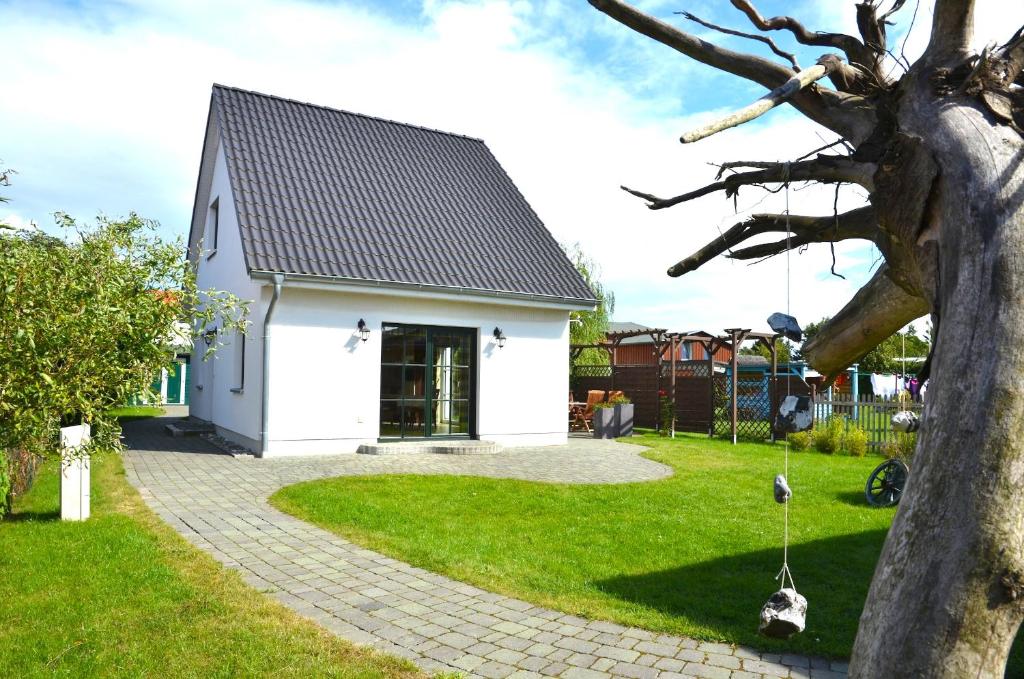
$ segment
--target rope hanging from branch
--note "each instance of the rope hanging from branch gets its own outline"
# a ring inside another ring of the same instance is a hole
[[[782,566],[775,579],[779,581],[780,589],[772,595],[763,607],[760,616],[759,632],[767,636],[777,638],[787,638],[796,633],[804,631],[807,602],[797,591],[788,562],[789,518],[789,504],[792,497],[792,492],[788,482],[789,474],[789,441],[786,437],[784,451],[784,472],[776,476],[774,483],[774,496],[777,503],[783,504],[783,561]],[[791,233],[789,195],[789,163],[786,162],[784,172],[786,234],[786,317],[791,319],[791,252],[790,245]],[[791,395],[791,368],[787,365],[787,403]]]

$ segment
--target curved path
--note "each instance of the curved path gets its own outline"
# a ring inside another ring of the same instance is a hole
[[[151,508],[192,543],[207,551],[226,566],[240,571],[245,581],[338,635],[409,659],[427,671],[457,671],[487,678],[559,676],[567,679],[618,676],[639,679],[675,679],[688,676],[739,679],[758,677],[844,677],[846,665],[817,658],[775,655],[579,618],[492,593],[417,568],[356,545],[271,507],[266,499],[281,486],[305,480],[335,476],[390,473],[457,474],[570,483],[609,483],[651,480],[670,476],[672,469],[639,456],[640,446],[593,440],[573,440],[566,447],[515,449],[493,456],[408,455],[396,456],[347,455],[269,460],[235,459],[198,438],[173,438],[163,433],[164,417],[127,423],[124,459],[128,477]]]

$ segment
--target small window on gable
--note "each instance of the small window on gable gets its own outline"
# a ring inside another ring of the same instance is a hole
[[[218,245],[219,217],[219,197],[211,203],[208,214],[205,234],[203,246],[208,253],[207,258],[211,257],[216,253]]]

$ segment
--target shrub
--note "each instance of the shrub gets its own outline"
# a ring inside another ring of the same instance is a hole
[[[0,449],[0,519],[7,515],[10,510],[11,500],[11,480],[7,458],[3,449]]]
[[[844,421],[840,418],[836,416],[831,416],[820,426],[816,427],[813,431],[813,439],[815,449],[822,453],[829,454],[834,454],[840,452],[842,448],[842,441],[844,434]]]
[[[896,432],[893,439],[886,441],[883,447],[883,452],[886,457],[899,459],[905,463],[909,464],[914,452],[916,445],[917,433],[908,433]]]
[[[855,424],[850,424],[845,434],[843,441],[843,447],[846,453],[852,456],[858,457],[862,457],[866,454],[868,447],[868,433]]]
[[[607,402],[612,406],[617,405],[623,405],[631,403],[630,399],[624,395],[620,395],[614,397]]]
[[[812,444],[812,439],[811,432],[804,431],[802,432],[791,433],[787,435],[787,439],[790,445],[793,450],[802,451],[809,450]]]
[[[614,407],[615,403],[608,401],[603,401],[594,404],[593,409],[609,409]]]

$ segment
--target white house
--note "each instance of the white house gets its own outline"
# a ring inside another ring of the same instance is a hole
[[[214,85],[188,245],[201,288],[227,290],[252,301],[248,333],[228,338],[212,360],[201,361],[205,346],[195,347],[190,398],[191,414],[215,425],[220,434],[265,456],[354,452],[364,442],[441,437],[490,440],[505,446],[560,444],[567,439],[569,312],[594,308],[594,296],[482,140],[221,86]]]

